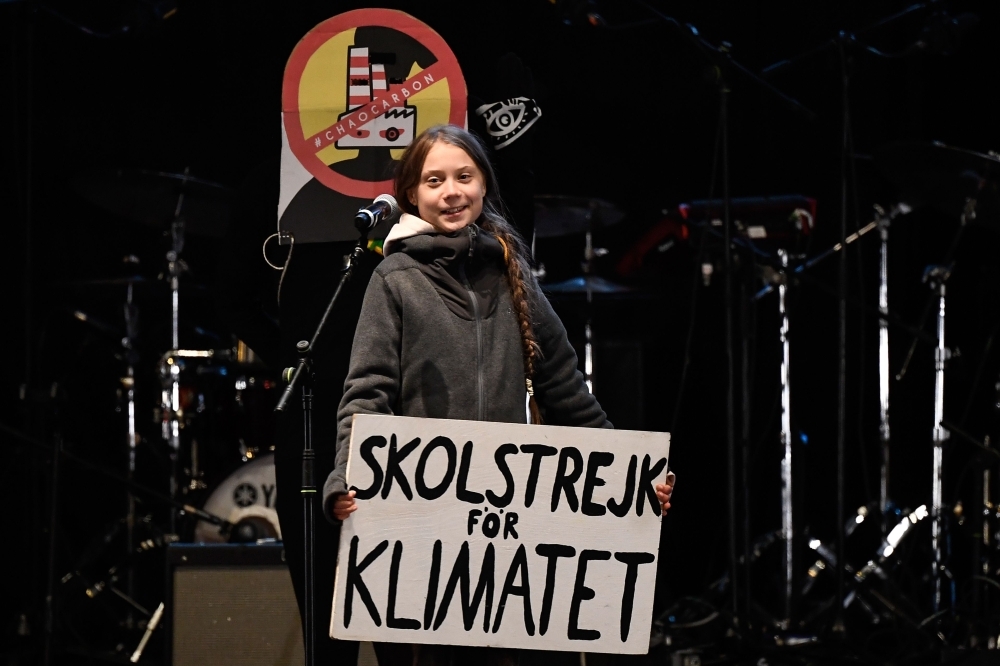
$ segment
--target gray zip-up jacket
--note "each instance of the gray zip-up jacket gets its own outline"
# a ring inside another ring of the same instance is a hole
[[[365,413],[517,423],[526,423],[526,392],[520,331],[503,265],[502,248],[494,237],[473,225],[454,234],[425,233],[386,243],[386,258],[376,269],[367,288],[355,336],[344,393],[339,409],[336,466],[323,487],[323,507],[329,518],[331,499],[347,491],[345,477],[352,415]],[[564,327],[536,284],[531,299],[533,329],[544,355],[533,380],[534,394],[546,425],[612,427],[601,407],[586,387]]]

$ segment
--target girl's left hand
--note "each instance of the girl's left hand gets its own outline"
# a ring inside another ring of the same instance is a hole
[[[655,491],[658,499],[661,505],[661,516],[667,516],[668,511],[671,507],[670,501],[674,486],[676,477],[673,472],[668,472],[665,483],[655,485]]]

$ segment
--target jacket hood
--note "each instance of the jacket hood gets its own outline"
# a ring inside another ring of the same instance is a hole
[[[472,319],[476,316],[491,316],[496,306],[496,291],[505,272],[502,247],[495,237],[474,224],[451,234],[440,234],[427,222],[413,215],[404,214],[388,235],[383,247],[386,258],[395,253],[403,253],[417,261],[420,269],[432,283],[450,310],[464,319]],[[474,303],[471,291],[478,299]]]

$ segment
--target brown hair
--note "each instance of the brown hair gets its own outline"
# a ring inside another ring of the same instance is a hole
[[[534,334],[531,317],[531,298],[540,297],[530,271],[529,253],[525,243],[515,228],[502,215],[504,208],[498,192],[496,177],[485,147],[475,135],[455,125],[439,125],[426,129],[405,150],[396,169],[394,184],[395,195],[401,210],[412,215],[418,215],[417,207],[409,200],[409,193],[419,184],[424,162],[431,147],[439,141],[460,148],[470,156],[483,176],[485,191],[482,213],[476,224],[496,237],[504,249],[504,260],[514,308],[519,324],[531,421],[537,424],[543,423],[534,395],[532,382],[537,364],[541,359],[541,350]]]

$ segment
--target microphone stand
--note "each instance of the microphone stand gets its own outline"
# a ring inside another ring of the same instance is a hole
[[[283,413],[296,387],[301,385],[303,420],[302,484],[304,545],[304,615],[303,619],[305,666],[314,666],[315,662],[314,555],[314,513],[317,490],[315,482],[315,451],[312,446],[313,356],[317,342],[324,328],[346,282],[350,280],[355,266],[365,252],[367,241],[367,229],[361,231],[358,241],[348,258],[340,280],[310,340],[300,340],[295,347],[300,356],[297,366],[284,369],[283,377],[288,383],[274,411]]]

